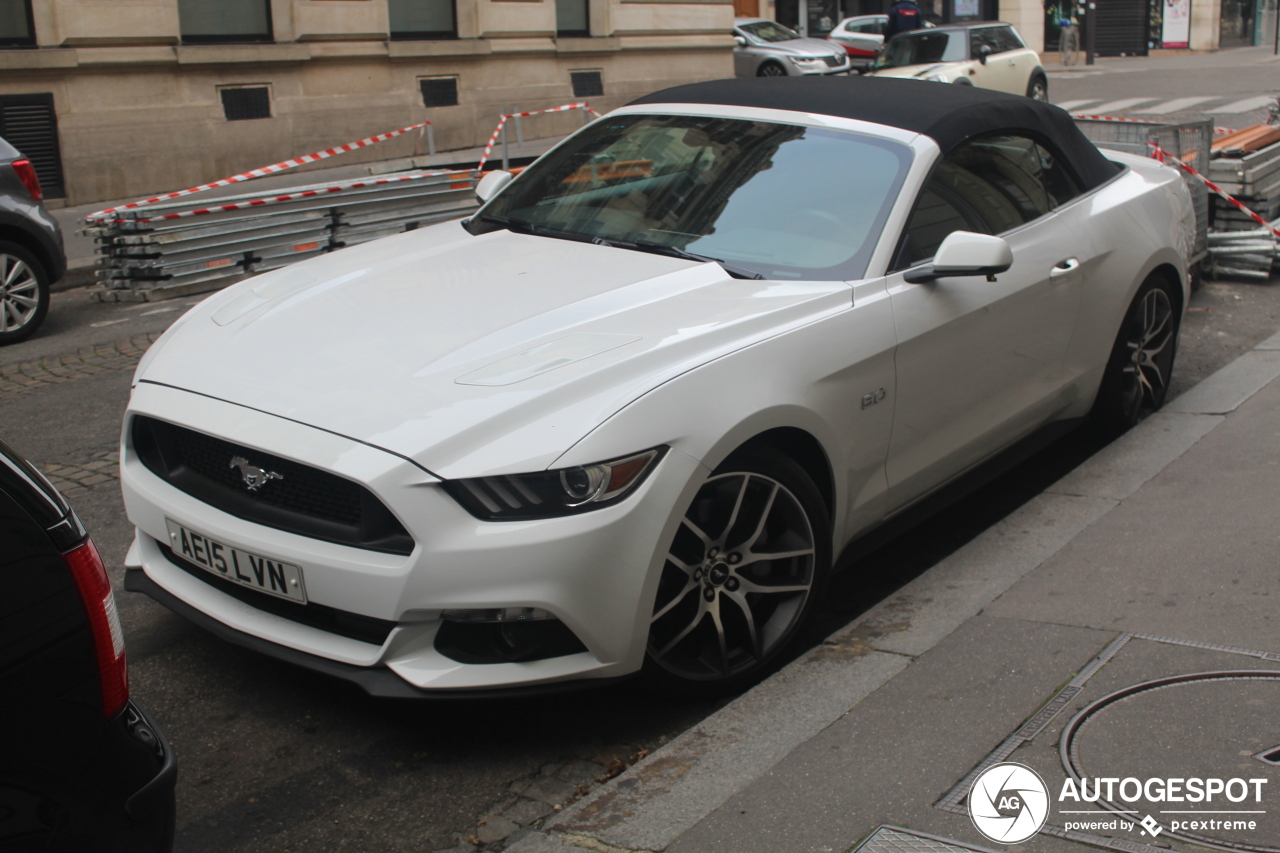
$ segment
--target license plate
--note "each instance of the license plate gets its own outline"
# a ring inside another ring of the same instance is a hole
[[[305,604],[307,600],[301,567],[238,549],[212,539],[166,519],[171,547],[175,554],[219,577],[267,594]]]

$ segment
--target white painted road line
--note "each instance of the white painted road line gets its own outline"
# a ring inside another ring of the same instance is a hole
[[[1159,115],[1186,110],[1194,106],[1208,101],[1219,100],[1221,96],[1195,96],[1172,99],[1154,106],[1134,111],[1138,114],[1146,114]]]
[[[1097,107],[1090,108],[1090,112],[1102,115],[1108,115],[1117,112],[1129,110],[1138,105],[1148,103],[1157,100],[1157,98],[1128,98],[1105,103]]]
[[[1086,104],[1093,103],[1099,99],[1086,99],[1082,100],[1072,100],[1066,101],[1056,104],[1056,105],[1065,110],[1070,111]]]
[[[1233,114],[1247,112],[1268,106],[1276,100],[1275,96],[1269,95],[1263,95],[1254,97],[1243,99],[1212,110],[1213,114]]]

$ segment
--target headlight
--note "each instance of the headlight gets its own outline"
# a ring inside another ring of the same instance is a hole
[[[802,58],[792,57],[791,60],[797,67],[811,67],[824,66],[826,65],[825,60],[818,58]]]
[[[667,448],[661,447],[625,457],[589,465],[533,473],[446,481],[443,485],[447,492],[475,517],[490,521],[535,519],[569,515],[600,508],[619,502],[640,485]]]
[[[944,83],[948,82],[947,77],[943,74],[937,73],[928,76],[924,79],[927,81]]]

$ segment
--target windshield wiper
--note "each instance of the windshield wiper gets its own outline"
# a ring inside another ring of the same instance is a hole
[[[692,253],[677,247],[646,240],[632,240],[611,243],[615,245],[626,248],[634,248],[642,251],[690,260],[704,262],[713,262],[718,264],[732,277],[741,279],[758,280],[766,279],[762,274],[740,267],[718,258]]]

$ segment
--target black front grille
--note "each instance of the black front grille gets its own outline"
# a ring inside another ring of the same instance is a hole
[[[830,67],[838,67],[843,64],[845,60],[844,57],[836,56],[828,56],[824,57],[826,64]]]
[[[352,613],[312,602],[302,604],[255,591],[237,583],[217,576],[177,555],[162,542],[155,542],[169,562],[223,592],[260,610],[331,633],[379,646],[383,644],[397,623]]]
[[[145,416],[134,416],[132,427],[133,446],[144,466],[177,488],[210,505],[248,521],[318,539],[376,551],[405,555],[411,553],[415,544],[405,528],[373,494],[357,483],[318,469]],[[235,467],[233,460],[242,460],[246,464],[278,475],[251,492],[246,486],[242,467]]]

